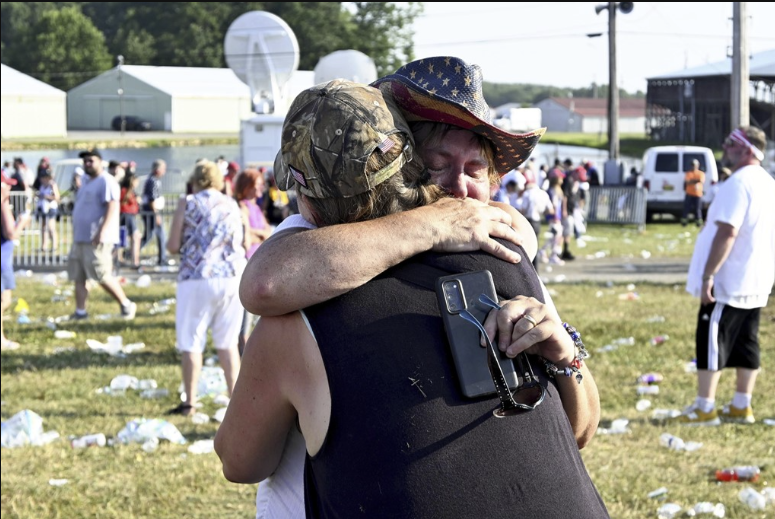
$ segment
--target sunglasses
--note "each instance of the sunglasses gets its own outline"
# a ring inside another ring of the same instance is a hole
[[[500,400],[500,408],[493,411],[494,416],[500,418],[512,416],[533,410],[545,399],[546,390],[535,375],[526,353],[522,352],[514,359],[517,365],[517,369],[521,376],[521,381],[513,393],[509,388],[499,362],[499,352],[491,342],[482,324],[467,310],[462,310],[459,314],[463,319],[477,327],[485,340],[488,351],[488,367],[494,382],[496,390]],[[500,305],[484,294],[479,296],[480,302],[494,309],[501,309]]]
[[[725,147],[744,146],[744,145],[730,138],[727,138],[723,141],[722,146]]]

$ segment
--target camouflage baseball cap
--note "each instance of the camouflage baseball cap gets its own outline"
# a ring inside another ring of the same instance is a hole
[[[295,182],[299,191],[312,198],[348,198],[368,191],[395,174],[412,158],[413,138],[407,123],[396,106],[385,100],[379,90],[370,86],[339,79],[310,88],[300,93],[293,102],[283,124],[281,146],[275,160],[274,175],[278,188],[288,190]],[[388,136],[403,132],[407,144],[403,152],[392,162],[376,172],[367,172],[367,161],[374,152],[385,153],[397,144]]]

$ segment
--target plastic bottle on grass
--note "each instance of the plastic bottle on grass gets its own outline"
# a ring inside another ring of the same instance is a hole
[[[760,474],[760,469],[756,466],[736,466],[716,471],[716,477],[717,481],[727,482],[732,481],[740,481],[755,482],[759,480]]]
[[[751,487],[745,487],[738,494],[739,500],[753,510],[763,510],[766,505],[766,497]]]
[[[70,445],[74,448],[84,448],[92,446],[104,447],[107,442],[105,435],[102,433],[98,433],[96,434],[92,434],[73,439]]]
[[[148,399],[165,398],[169,396],[169,390],[165,388],[156,388],[152,389],[146,389],[140,392],[140,398]]]
[[[647,373],[638,377],[637,382],[641,384],[655,384],[663,381],[663,375],[656,373]]]
[[[684,440],[668,433],[663,433],[660,437],[660,445],[667,447],[674,450],[683,450],[685,446]]]
[[[669,339],[669,335],[663,334],[665,335],[659,335],[654,337],[650,340],[650,344],[653,346],[660,345],[664,343]]]
[[[637,388],[637,393],[640,395],[654,395],[659,393],[660,388],[656,385],[638,385]]]
[[[658,519],[673,519],[679,516],[683,509],[680,505],[673,503],[668,503],[661,506],[657,511],[657,515]]]

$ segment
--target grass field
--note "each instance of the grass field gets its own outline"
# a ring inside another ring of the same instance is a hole
[[[174,283],[156,281],[149,288],[125,287],[129,297],[138,302],[138,317],[130,323],[114,318],[99,320],[96,315],[118,313],[118,308],[101,290],[95,290],[88,304],[92,320],[59,326],[77,332],[76,339],[58,340],[40,319],[70,314],[73,302],[51,301],[54,289],[38,277],[19,279],[14,295],[29,302],[32,324],[17,324],[14,314],[4,323],[7,336],[22,343],[22,349],[2,353],[2,420],[26,408],[42,416],[45,430],[56,429],[63,438],[46,446],[2,450],[2,516],[10,518],[83,518],[252,517],[255,513],[255,485],[235,485],[224,480],[216,454],[193,455],[185,447],[163,441],[156,452],[146,453],[136,444],[76,450],[69,446],[67,436],[103,432],[109,439],[135,418],[169,418],[189,442],[214,437],[218,422],[196,425],[183,417],[166,417],[162,413],[176,404],[180,374],[179,359],[174,350],[174,310],[151,315],[152,303],[176,296]],[[775,478],[775,429],[760,422],[764,418],[775,418],[775,310],[772,303],[762,314],[760,337],[763,349],[763,367],[753,404],[758,422],[753,426],[725,425],[715,428],[694,429],[650,419],[653,408],[678,409],[692,401],[697,379],[683,368],[694,357],[693,334],[697,303],[680,286],[640,284],[637,288],[640,299],[630,302],[618,297],[629,290],[623,286],[553,284],[550,289],[564,319],[578,327],[593,356],[588,361],[600,388],[603,429],[616,419],[629,419],[630,434],[598,435],[581,454],[614,519],[654,518],[661,503],[646,494],[665,485],[668,500],[689,507],[701,501],[724,502],[728,519],[774,517],[775,509],[754,513],[736,500],[741,483],[715,483],[714,470],[732,465],[755,464],[763,470],[758,489]],[[624,257],[666,242],[663,235],[677,235],[675,249],[664,253],[688,256],[696,230],[674,226],[649,226],[646,232],[603,226],[591,228],[587,253],[601,243],[614,255]],[[144,400],[131,390],[123,398],[96,393],[120,373],[155,380],[172,395],[163,400]],[[84,341],[89,338],[105,342],[109,335],[123,335],[124,343],[145,342],[146,348],[123,359],[90,352]],[[636,376],[653,370],[665,376],[659,395],[651,396],[652,410],[637,412]],[[659,446],[659,435],[667,432],[704,445],[696,452],[676,452]],[[725,403],[734,392],[733,373],[722,376],[718,400]],[[633,337],[635,344],[601,352],[618,338]],[[667,333],[670,338],[660,346],[649,345],[650,338]],[[51,478],[69,479],[65,486],[49,486]],[[203,410],[212,416],[217,407],[207,401]],[[573,517],[573,503],[557,503]],[[75,349],[57,353],[62,346]],[[659,315],[665,322],[653,322]]]

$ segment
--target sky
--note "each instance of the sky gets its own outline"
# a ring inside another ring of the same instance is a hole
[[[445,55],[453,55],[482,66],[484,81],[496,83],[527,83],[576,88],[609,83],[608,54],[608,10],[595,13],[595,6],[604,4],[590,2],[568,3],[551,2],[467,3],[425,2],[425,13],[414,22],[416,58]],[[732,45],[732,2],[673,3],[653,3],[635,2],[633,11],[628,14],[616,13],[617,74],[619,86],[629,92],[646,91],[647,79],[693,67],[724,60]],[[749,54],[775,48],[775,2],[747,2]],[[603,33],[592,39],[586,34]]]

